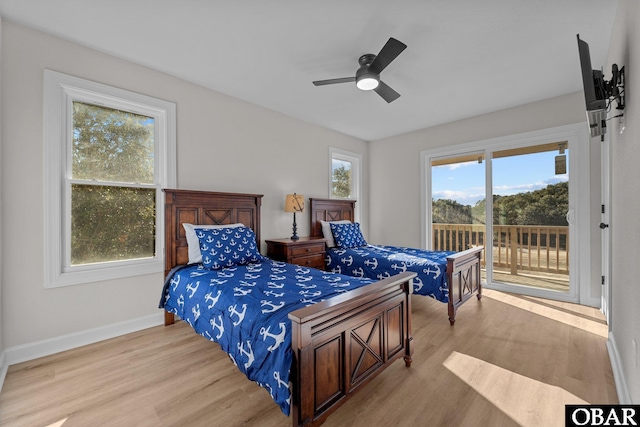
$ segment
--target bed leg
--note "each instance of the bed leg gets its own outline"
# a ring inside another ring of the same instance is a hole
[[[456,309],[454,306],[453,302],[449,298],[448,305],[448,315],[449,321],[451,326],[453,326],[455,322],[455,315]],[[450,296],[454,294],[451,293],[451,287],[450,285],[449,294]]]
[[[407,336],[405,340],[405,353],[404,357],[405,365],[408,369],[411,365],[412,361],[413,347],[412,324],[412,305],[411,296],[413,292],[413,277],[403,284],[403,290],[405,294],[405,314],[406,332]]]
[[[412,361],[412,356],[413,350],[412,345],[413,337],[409,337],[406,341],[405,355],[404,358],[405,365],[408,369],[411,365]]]
[[[407,368],[411,367],[412,359],[412,357],[410,356],[404,356],[405,365]]]
[[[175,321],[174,314],[169,312],[165,310],[164,317],[164,325],[166,326],[174,324]]]

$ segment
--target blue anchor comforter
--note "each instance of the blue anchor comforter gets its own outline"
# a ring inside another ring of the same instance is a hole
[[[167,277],[159,306],[178,316],[192,326],[197,333],[217,343],[228,354],[235,365],[250,379],[266,389],[285,415],[289,415],[291,400],[289,378],[293,357],[291,346],[291,324],[288,318],[288,313],[373,282],[369,279],[356,278],[275,261],[265,258],[265,262],[253,263],[214,270],[205,268],[202,264],[177,267]]]
[[[378,245],[367,245],[348,249],[337,248],[327,249],[326,268],[331,271],[356,277],[363,277],[380,280],[405,271],[416,272],[418,276],[413,279],[413,293],[432,297],[442,302],[448,302],[448,287],[446,275],[447,256],[456,253],[445,251],[431,251],[405,247]]]

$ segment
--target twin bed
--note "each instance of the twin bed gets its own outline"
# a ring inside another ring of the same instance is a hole
[[[474,295],[480,300],[482,291],[481,278],[481,260],[482,246],[475,247],[459,252],[430,251],[405,247],[372,245],[368,244],[363,239],[359,241],[347,240],[347,244],[340,247],[335,244],[327,223],[333,223],[339,226],[353,224],[355,200],[319,199],[311,198],[309,206],[310,214],[310,236],[327,238],[327,269],[333,271],[358,277],[366,277],[379,280],[401,272],[410,271],[416,273],[413,283],[414,287],[414,294],[429,296],[447,304],[450,324],[454,325],[457,310],[463,303]]]
[[[408,368],[412,360],[411,311],[412,273],[404,273],[379,281],[355,278],[292,265],[263,258],[248,262],[240,261],[224,268],[206,268],[199,264],[181,267],[189,263],[189,248],[183,224],[208,225],[228,226],[240,223],[244,225],[242,232],[236,238],[237,229],[225,227],[202,234],[201,243],[211,238],[210,247],[215,248],[218,243],[230,248],[230,240],[222,241],[225,232],[232,230],[231,239],[238,243],[251,231],[259,249],[261,195],[174,190],[165,190],[165,269],[166,281],[159,307],[165,308],[165,325],[173,323],[175,314],[187,322],[200,334],[219,343],[239,369],[267,390],[286,414],[290,414],[294,426],[311,426],[320,424],[352,395],[397,359],[403,358]],[[228,258],[233,259],[234,248]]]
[[[418,273],[407,271],[369,278],[318,270],[272,260],[259,254],[261,195],[180,190],[165,190],[165,284],[160,303],[165,312],[165,325],[173,324],[175,314],[191,325],[198,334],[218,343],[242,372],[269,392],[284,414],[290,415],[294,426],[311,426],[320,424],[352,395],[397,359],[403,358],[407,367],[411,365],[413,352],[411,330],[411,298]],[[455,309],[475,292],[480,296],[480,275],[479,250],[448,255],[446,268],[446,283],[440,285],[448,288],[450,321],[455,318]],[[320,221],[353,220],[353,202],[311,198],[311,235],[320,235]],[[196,263],[193,258],[194,242],[189,246],[185,224],[191,224],[202,258]]]

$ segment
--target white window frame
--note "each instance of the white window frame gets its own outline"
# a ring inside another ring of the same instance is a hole
[[[351,200],[355,200],[360,203],[355,203],[354,221],[359,221],[360,215],[360,207],[361,202],[360,197],[361,193],[362,173],[362,155],[358,153],[348,151],[333,147],[329,147],[329,199]],[[344,161],[349,161],[352,165],[351,175],[352,181],[352,197],[348,198],[339,198],[333,196],[333,172],[332,163],[334,159]]]
[[[173,103],[45,69],[44,74],[43,138],[44,146],[44,254],[45,289],[161,272],[164,272],[164,200],[162,188],[175,188],[176,178],[176,107]],[[134,113],[154,118],[155,128],[155,176],[153,184],[147,187],[156,189],[156,239],[155,256],[149,258],[70,266],[71,182],[70,145],[72,140],[73,116],[73,101],[82,102]]]

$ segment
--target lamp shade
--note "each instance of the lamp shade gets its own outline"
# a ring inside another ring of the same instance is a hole
[[[284,212],[302,212],[304,208],[304,196],[299,194],[294,193],[286,195],[285,207]]]

